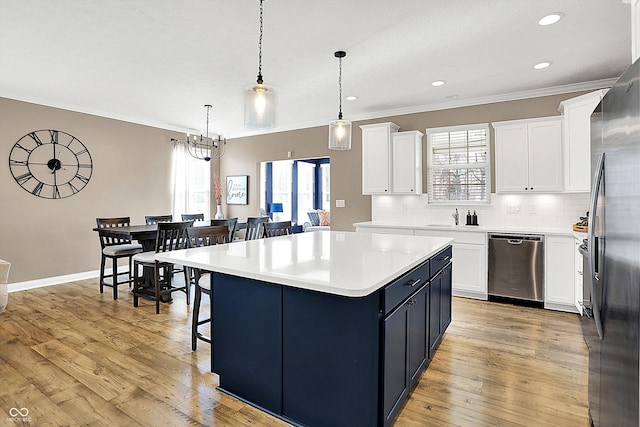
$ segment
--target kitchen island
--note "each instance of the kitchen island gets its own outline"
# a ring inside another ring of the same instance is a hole
[[[451,239],[324,231],[169,252],[155,256],[159,260],[213,271],[212,333],[213,337],[212,360],[213,371],[219,375],[219,389],[293,424],[313,426],[380,426],[392,424],[439,344],[451,318]]]

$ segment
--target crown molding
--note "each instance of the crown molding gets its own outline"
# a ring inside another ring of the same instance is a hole
[[[353,122],[425,112],[502,102],[577,92],[609,88],[615,83],[616,78],[579,83],[517,92],[467,99],[452,100],[402,108],[383,110],[354,115],[347,118]],[[0,91],[0,97],[56,108],[147,126],[184,133],[193,133],[194,130],[170,124],[146,121],[111,113],[70,104],[66,104],[36,97],[26,97]],[[328,124],[328,120],[322,119],[294,124],[265,131],[242,132],[237,134],[227,135],[227,139],[246,137],[304,129],[308,128],[324,126]]]

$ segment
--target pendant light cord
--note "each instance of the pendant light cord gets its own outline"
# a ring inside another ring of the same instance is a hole
[[[339,57],[339,109],[338,120],[342,120],[343,117],[342,112],[342,57]]]
[[[210,110],[212,106],[207,104],[205,106],[207,110],[206,117],[206,133],[207,143],[209,139],[209,116]]]
[[[263,84],[262,67],[262,49],[263,27],[263,0],[260,0],[260,11],[259,22],[260,26],[259,29],[259,41],[258,45],[259,51],[259,67],[257,79],[257,84]]]

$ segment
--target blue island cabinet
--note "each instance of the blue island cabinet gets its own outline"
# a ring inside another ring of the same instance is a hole
[[[213,279],[213,369],[219,376],[219,386],[221,390],[295,425],[312,426],[383,426],[392,424],[429,361],[430,351],[430,284],[433,276],[445,270],[432,272],[429,261],[452,249],[448,248],[371,294],[363,297],[348,297],[275,284],[215,272]],[[439,297],[450,300],[450,287],[440,286]],[[439,342],[444,332],[438,321]]]

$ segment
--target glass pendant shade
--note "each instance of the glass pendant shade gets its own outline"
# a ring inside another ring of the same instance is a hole
[[[346,55],[346,51],[335,51],[334,56],[339,59],[339,111],[337,120],[334,120],[329,123],[329,135],[328,148],[331,150],[351,150],[351,135],[352,125],[351,121],[343,119],[342,108],[342,60]]]
[[[244,115],[244,127],[250,129],[269,129],[275,127],[275,92],[272,87],[264,84],[258,83],[248,87],[245,91],[244,102],[245,102]]]
[[[351,135],[352,125],[351,121],[340,119],[329,122],[329,149],[336,150],[351,150]]]

